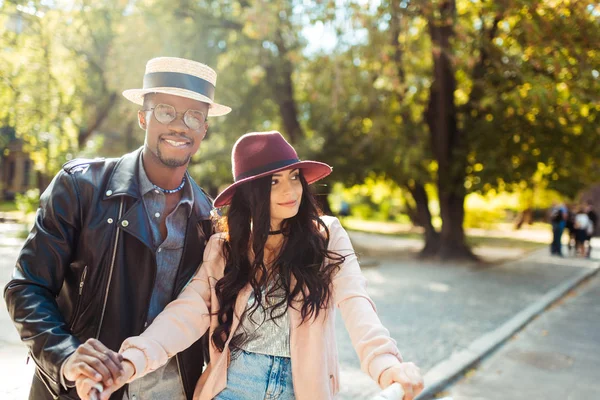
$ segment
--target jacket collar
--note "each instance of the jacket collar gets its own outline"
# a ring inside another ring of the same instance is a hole
[[[144,147],[142,147],[132,152],[126,154],[118,160],[116,165],[112,172],[103,198],[104,200],[118,196],[129,196],[137,199],[141,199],[138,169],[138,160]],[[210,219],[210,215],[212,208],[212,200],[196,183],[190,176],[188,171],[186,171],[186,176],[191,186],[193,192],[194,204],[192,208],[192,213],[196,215],[199,219]]]

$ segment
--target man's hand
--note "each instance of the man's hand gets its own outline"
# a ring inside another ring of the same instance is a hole
[[[412,400],[420,393],[421,393],[424,387],[424,382],[419,368],[413,362],[404,362],[398,366],[392,367],[384,371],[379,380],[383,382],[399,383],[402,387],[404,392],[404,396],[403,400]]]
[[[119,378],[115,380],[113,385],[109,386],[105,386],[87,377],[82,375],[77,379],[76,384],[77,393],[82,400],[109,400],[110,396],[128,382],[135,373],[135,369],[132,363],[127,360],[125,360],[122,364],[124,368],[122,373]]]
[[[67,381],[76,382],[81,376],[89,378],[96,383],[102,382],[105,387],[111,386],[119,377],[123,370],[121,363],[122,359],[121,355],[109,349],[96,339],[89,339],[83,344],[65,361],[65,365],[63,371],[64,376]]]

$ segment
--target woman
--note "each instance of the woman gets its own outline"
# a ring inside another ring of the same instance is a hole
[[[214,204],[217,208],[230,204],[226,220],[221,221],[226,231],[212,236],[207,246],[201,267],[184,291],[160,314],[141,336],[127,339],[121,347],[124,371],[122,378],[113,386],[103,390],[100,398],[105,399],[119,387],[156,369],[209,331],[210,362],[196,386],[194,400],[273,399],[332,399],[338,391],[338,365],[334,323],[335,305],[339,308],[364,370],[383,388],[397,381],[403,386],[406,400],[412,399],[423,389],[423,380],[415,364],[403,362],[396,346],[377,316],[374,304],[366,292],[366,280],[362,275],[349,238],[337,219],[320,215],[308,185],[328,175],[332,170],[327,164],[299,160],[295,151],[278,132],[244,134],[234,145],[232,156],[234,183],[216,197]],[[94,394],[93,381],[83,379],[77,382],[78,392],[85,399]]]

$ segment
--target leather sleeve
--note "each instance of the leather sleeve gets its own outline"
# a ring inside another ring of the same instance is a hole
[[[23,341],[29,348],[30,352],[47,387],[55,396],[65,391],[60,383],[60,369],[64,360],[75,351],[80,344],[79,340],[70,333],[68,326],[55,301],[63,283],[65,271],[69,268],[81,221],[80,212],[80,200],[75,178],[61,169],[40,198],[40,206],[37,212],[34,225],[19,255],[11,280],[4,289],[4,296],[9,313]]]

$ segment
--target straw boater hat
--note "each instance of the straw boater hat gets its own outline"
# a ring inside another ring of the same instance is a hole
[[[309,184],[325,177],[331,173],[332,167],[324,163],[313,161],[300,161],[296,152],[278,131],[258,132],[245,134],[237,140],[233,147],[232,154],[232,170],[234,182],[217,196],[214,201],[214,207],[222,207],[230,203],[237,187],[246,182],[270,175],[282,170],[299,168]]]
[[[231,108],[214,102],[214,97],[217,75],[213,69],[204,64],[190,60],[172,57],[161,57],[152,59],[147,62],[142,89],[131,89],[123,92],[123,96],[134,103],[142,105],[144,95],[151,93],[164,93],[192,99],[210,104],[208,116],[221,116],[229,113]]]

